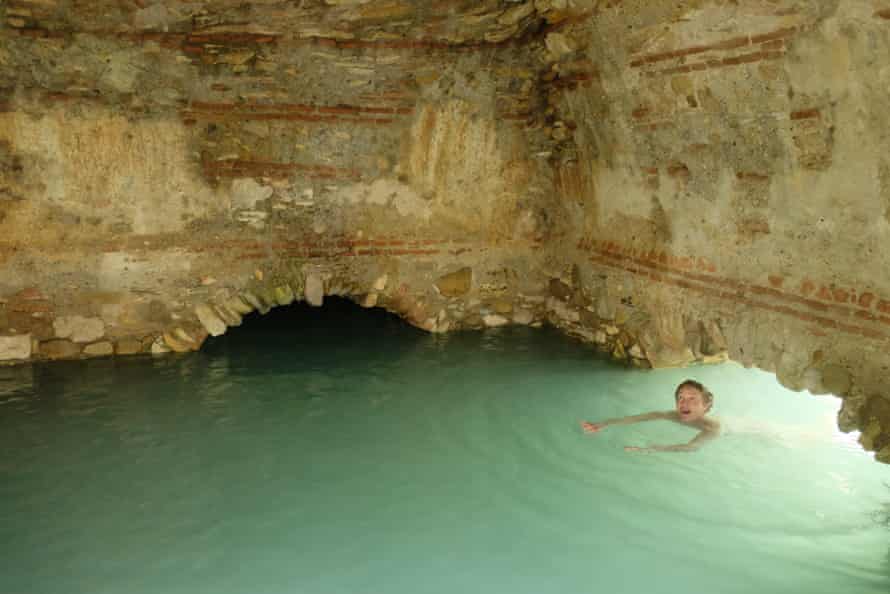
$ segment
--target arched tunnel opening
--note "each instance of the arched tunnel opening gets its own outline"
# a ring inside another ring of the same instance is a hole
[[[286,358],[288,352],[300,351],[305,357],[306,346],[317,351],[320,357],[334,357],[353,348],[367,355],[393,341],[408,343],[423,339],[427,333],[408,324],[397,315],[378,307],[364,308],[346,297],[329,296],[319,308],[302,301],[285,306],[279,306],[264,314],[257,311],[246,316],[240,326],[230,328],[222,336],[208,338],[201,351],[210,356],[223,352],[231,356],[247,356],[255,352],[281,351]]]

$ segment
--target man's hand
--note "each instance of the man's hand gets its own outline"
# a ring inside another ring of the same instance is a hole
[[[587,421],[581,421],[581,427],[585,433],[596,433],[604,429],[606,425],[599,423],[594,423]]]

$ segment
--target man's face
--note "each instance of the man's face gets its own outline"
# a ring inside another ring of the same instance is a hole
[[[701,392],[695,388],[690,386],[684,386],[680,390],[677,396],[676,403],[676,409],[682,422],[694,422],[699,420],[704,417],[708,410],[708,406]]]

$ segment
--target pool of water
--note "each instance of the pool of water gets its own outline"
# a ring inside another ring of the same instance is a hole
[[[625,593],[887,593],[890,589],[890,527],[883,525],[890,500],[890,467],[877,463],[834,427],[837,399],[787,392],[768,374],[730,364],[681,370],[633,371],[601,361],[591,349],[548,330],[512,329],[431,337],[382,314],[340,306],[307,312],[296,307],[254,318],[194,354],[159,358],[84,361],[0,369],[0,592],[38,594],[112,593],[327,594],[620,592]],[[583,435],[578,422],[671,408],[673,387],[688,376],[703,381],[715,393],[715,412],[727,430],[721,438],[696,453],[628,454],[622,446],[683,442],[693,437],[689,428],[662,422],[608,428],[598,435]]]

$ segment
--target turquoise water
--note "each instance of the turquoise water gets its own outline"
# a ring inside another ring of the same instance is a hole
[[[38,594],[112,593],[327,594],[620,592],[625,593],[884,593],[890,591],[890,529],[877,521],[890,500],[890,467],[878,464],[834,428],[836,399],[787,392],[769,374],[730,365],[650,372],[632,371],[603,362],[588,348],[548,330],[512,329],[441,337],[423,334],[381,313],[341,307],[253,319],[194,354],[156,359],[100,360],[0,369],[0,592]],[[583,436],[577,422],[671,407],[673,385],[691,376],[711,386],[727,434],[698,453],[625,453],[622,446],[688,441],[690,429],[662,422],[608,428],[599,435]]]

